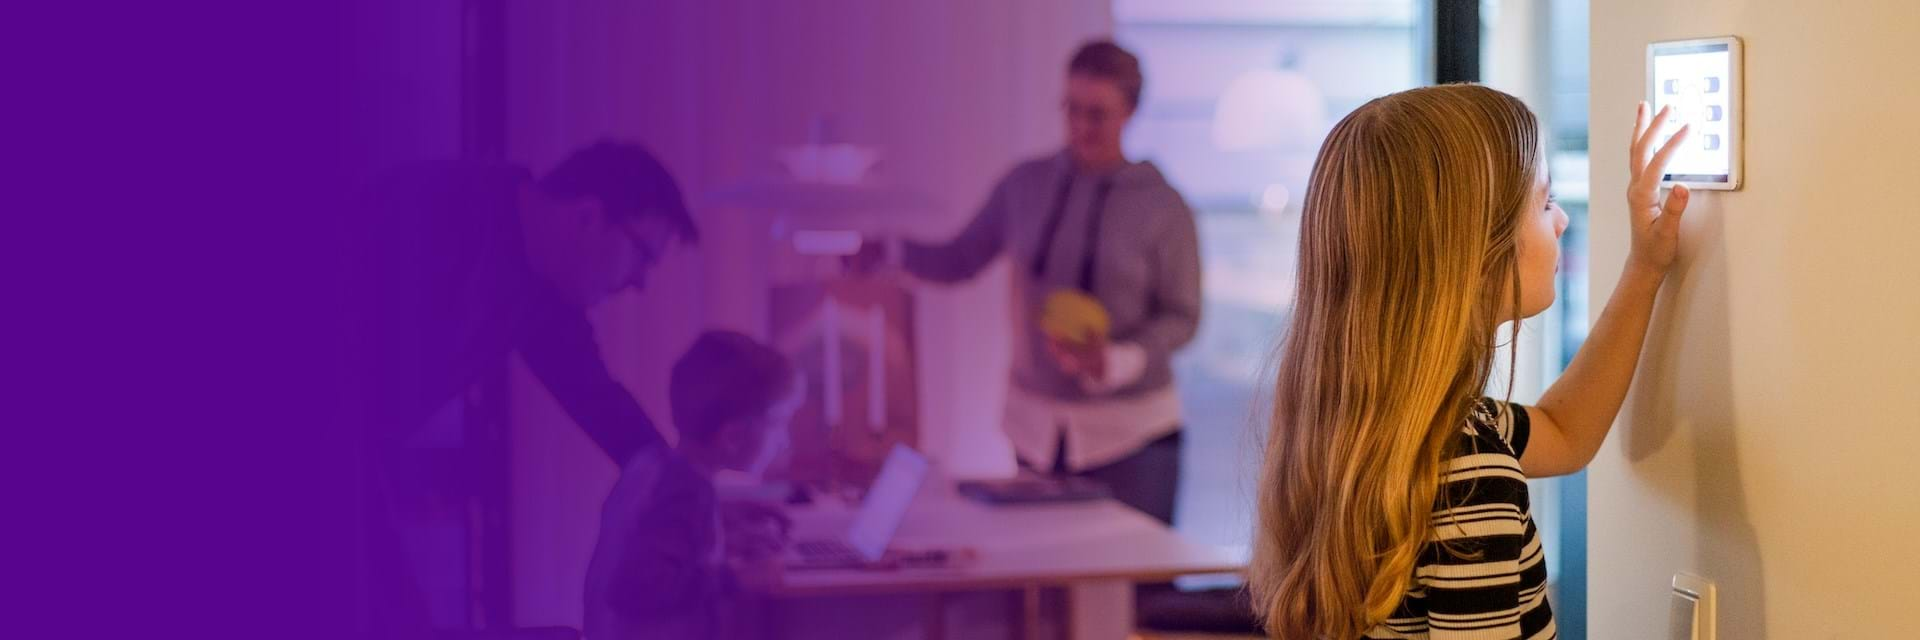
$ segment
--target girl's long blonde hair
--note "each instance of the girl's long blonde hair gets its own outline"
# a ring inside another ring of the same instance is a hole
[[[1315,163],[1303,206],[1296,309],[1282,345],[1258,500],[1258,520],[1249,585],[1255,607],[1272,636],[1289,640],[1344,640],[1358,636],[1387,617],[1407,592],[1417,560],[1430,536],[1445,446],[1488,383],[1498,324],[1517,318],[1520,304],[1515,239],[1540,163],[1538,120],[1518,98],[1478,85],[1448,85],[1405,91],[1373,100],[1344,118],[1330,133]]]

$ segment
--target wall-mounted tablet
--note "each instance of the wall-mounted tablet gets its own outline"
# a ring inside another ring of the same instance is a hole
[[[1670,106],[1674,109],[1659,139],[1666,140],[1684,124],[1692,124],[1690,140],[1671,157],[1662,185],[1683,184],[1694,189],[1731,190],[1740,189],[1743,145],[1742,44],[1737,36],[1651,43],[1648,47],[1646,71],[1648,102],[1654,112]]]

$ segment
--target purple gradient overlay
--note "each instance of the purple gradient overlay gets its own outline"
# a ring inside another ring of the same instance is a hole
[[[6,171],[0,171],[7,288],[4,406],[7,599],[0,637],[431,637],[369,632],[369,613],[416,589],[420,614],[440,628],[583,626],[582,592],[603,506],[621,470],[561,406],[571,389],[549,389],[518,358],[473,380],[486,390],[447,397],[437,423],[401,443],[368,444],[368,417],[381,401],[367,383],[407,366],[367,336],[386,328],[424,323],[433,303],[377,307],[365,267],[394,227],[364,200],[377,179],[421,162],[467,158],[546,174],[577,148],[607,138],[643,144],[675,178],[699,229],[699,244],[672,244],[639,290],[622,291],[587,312],[608,371],[671,441],[671,364],[704,329],[725,328],[764,338],[779,330],[772,288],[830,261],[795,259],[781,230],[803,225],[741,194],[778,179],[783,151],[812,142],[843,142],[880,150],[868,176],[886,187],[884,213],[857,222],[932,239],[955,233],[1014,162],[1061,148],[1063,66],[1076,44],[1113,31],[1108,2],[619,1],[366,1],[53,4],[10,8],[0,22]],[[918,443],[953,477],[993,477],[1014,471],[1008,451],[973,435],[996,424],[1008,357],[1004,273],[983,284],[921,293],[910,328],[920,339],[912,379],[886,381],[940,390],[917,396]],[[368,492],[369,469],[393,463],[418,473],[410,497]],[[918,600],[904,595],[870,608],[874,629],[899,631]],[[457,249],[426,243],[418,267],[458,260]],[[1013,600],[987,594],[973,607],[998,617]],[[389,523],[404,555],[376,552]],[[760,618],[757,634],[806,617]]]

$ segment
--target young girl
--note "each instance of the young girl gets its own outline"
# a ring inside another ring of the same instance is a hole
[[[1272,636],[1289,640],[1348,640],[1354,638],[1555,638],[1555,624],[1545,596],[1545,568],[1524,479],[1573,473],[1588,463],[1603,441],[1628,389],[1658,289],[1675,258],[1679,221],[1690,194],[1677,186],[1663,204],[1657,190],[1668,159],[1687,137],[1684,126],[1663,144],[1660,138],[1668,114],[1640,106],[1630,153],[1632,249],[1620,282],[1577,357],[1534,407],[1482,398],[1492,370],[1498,328],[1549,308],[1566,216],[1551,198],[1537,119],[1517,98],[1482,86],[1450,85],[1393,93],[1362,106],[1336,125],[1317,158],[1304,204],[1296,312],[1282,351],[1259,500],[1259,521],[1250,584],[1255,606]]]

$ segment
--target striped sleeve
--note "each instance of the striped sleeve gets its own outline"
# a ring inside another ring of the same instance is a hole
[[[1499,435],[1499,440],[1510,448],[1514,457],[1518,458],[1525,450],[1530,438],[1530,418],[1527,406],[1487,398],[1483,398],[1476,410],[1482,413],[1485,423],[1492,427]]]
[[[1522,637],[1522,617],[1530,608],[1524,598],[1523,566],[1528,560],[1529,539],[1525,511],[1525,480],[1513,457],[1502,451],[1478,451],[1450,459],[1441,498],[1434,514],[1434,539],[1417,571],[1416,579],[1424,590],[1428,629],[1432,640],[1505,640]]]
[[[1484,398],[1474,404],[1445,463],[1432,514],[1433,527],[1405,597],[1393,613],[1366,634],[1366,638],[1427,638],[1431,640],[1554,640],[1558,635],[1547,593],[1548,576],[1538,532],[1531,519],[1526,481],[1517,456],[1528,444],[1530,417],[1525,406]]]

